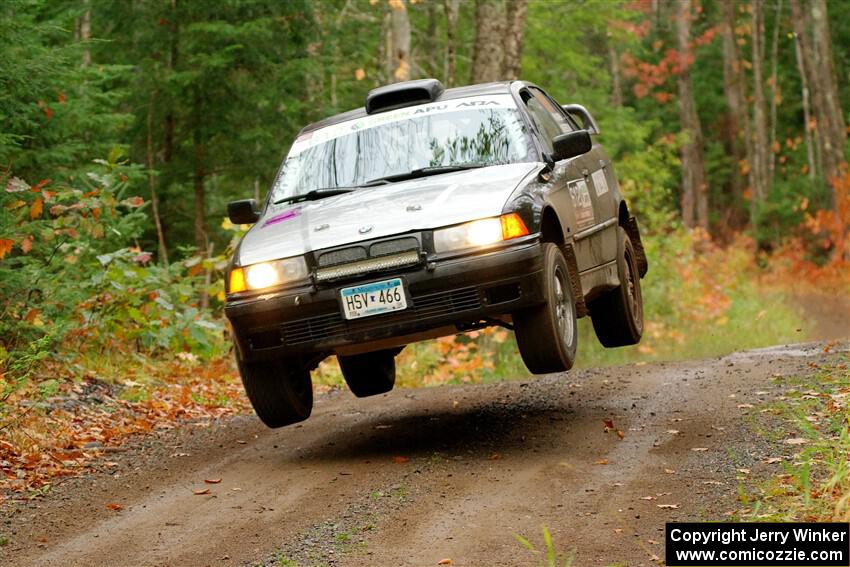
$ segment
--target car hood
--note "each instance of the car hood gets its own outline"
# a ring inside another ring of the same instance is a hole
[[[270,205],[262,217],[244,237],[239,249],[238,264],[243,265],[298,255],[311,251],[418,230],[425,230],[501,214],[509,197],[521,181],[541,164],[521,163],[495,166],[445,174],[365,188],[337,196],[294,204]]]

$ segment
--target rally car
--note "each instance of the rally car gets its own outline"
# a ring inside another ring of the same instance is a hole
[[[577,345],[576,318],[590,315],[598,339],[608,348],[634,344],[642,338],[643,314],[640,281],[648,269],[637,224],[621,194],[611,160],[596,139],[600,129],[586,108],[576,104],[560,106],[538,86],[520,80],[447,89],[433,78],[382,86],[369,92],[364,107],[308,125],[297,135],[262,206],[250,199],[229,203],[227,213],[234,224],[253,224],[233,254],[226,281],[226,314],[232,324],[237,361],[245,389],[258,417],[271,428],[302,421],[310,415],[313,403],[310,372],[326,357],[336,355],[349,389],[359,398],[391,391],[395,381],[395,356],[409,343],[495,325],[514,330],[521,358],[532,373],[563,372],[573,367]]]

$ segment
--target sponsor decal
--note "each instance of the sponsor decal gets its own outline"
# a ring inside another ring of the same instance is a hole
[[[292,219],[296,217],[300,214],[300,209],[292,209],[273,216],[267,220],[263,224],[263,228],[275,224],[288,220]]]
[[[573,204],[575,213],[577,228],[579,230],[589,227],[595,224],[594,212],[591,198],[588,189],[585,179],[581,179],[576,181],[569,183],[569,190]]]
[[[592,180],[595,191],[597,196],[601,196],[609,191],[604,167],[592,173]]]

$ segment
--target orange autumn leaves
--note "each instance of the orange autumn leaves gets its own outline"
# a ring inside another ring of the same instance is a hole
[[[247,406],[232,362],[227,358],[201,364],[176,361],[158,368],[155,380],[148,386],[142,386],[128,376],[123,387],[88,377],[78,382],[67,376],[62,379],[55,393],[44,401],[52,406],[50,412],[22,411],[7,423],[2,424],[5,428],[5,440],[0,440],[0,499],[3,492],[31,494],[65,477],[78,475],[90,469],[95,458],[122,445],[133,435],[170,429],[187,420],[207,420],[246,410]],[[29,393],[19,392],[12,395],[5,403],[19,404]],[[117,466],[117,463],[107,462],[99,466]],[[211,485],[220,479],[209,479],[204,482]],[[63,371],[59,368],[51,368],[57,375]]]

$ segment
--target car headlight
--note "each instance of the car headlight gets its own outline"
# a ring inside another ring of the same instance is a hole
[[[309,273],[305,259],[301,256],[279,260],[259,263],[243,267],[233,268],[230,274],[228,293],[234,293],[249,290],[259,290],[304,279],[309,275]]]
[[[525,224],[517,213],[509,213],[502,216],[478,220],[455,226],[433,231],[435,252],[440,253],[472,248],[486,247],[500,242],[530,234]]]

